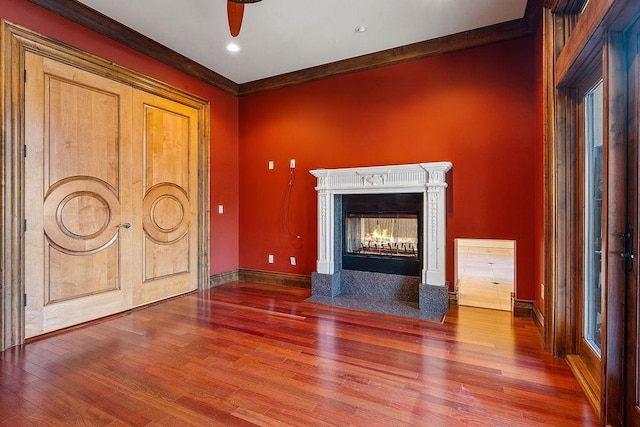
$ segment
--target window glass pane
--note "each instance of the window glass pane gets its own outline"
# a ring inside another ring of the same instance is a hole
[[[601,341],[602,319],[601,305],[602,295],[602,254],[601,250],[602,234],[602,177],[603,115],[603,85],[601,80],[585,96],[584,102],[585,144],[585,167],[584,182],[585,194],[584,221],[585,225],[584,236],[584,329],[583,333],[585,339],[599,355],[601,351]]]

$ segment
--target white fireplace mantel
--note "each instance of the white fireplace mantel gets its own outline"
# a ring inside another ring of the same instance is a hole
[[[445,190],[447,186],[445,176],[452,166],[452,162],[432,162],[428,163],[337,169],[316,169],[309,172],[317,178],[318,206],[318,248],[317,273],[334,274],[335,270],[335,229],[334,195],[341,194],[423,193],[424,212],[423,219],[423,254],[422,283],[445,286],[445,253],[446,207]]]

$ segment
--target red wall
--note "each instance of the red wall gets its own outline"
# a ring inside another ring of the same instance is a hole
[[[211,204],[212,208],[211,221],[211,273],[233,270],[238,266],[238,210],[239,205],[238,188],[238,99],[183,73],[58,16],[25,0],[1,0],[0,5],[0,16],[8,21],[61,41],[126,67],[157,79],[209,100],[211,115]],[[224,204],[224,215],[217,214],[217,204]]]
[[[534,37],[517,40],[272,91],[240,99],[240,268],[307,274],[315,271],[316,249],[316,203],[315,180],[309,173],[309,169],[443,161],[451,161],[454,167],[448,176],[447,280],[453,282],[453,238],[515,239],[517,247],[517,298],[533,300],[536,271],[536,177],[542,173],[536,162],[536,98],[534,72]],[[300,239],[288,237],[283,224],[284,200],[289,179],[288,160],[296,158],[295,181],[291,197],[290,228]],[[275,254],[275,264],[267,264],[267,254]],[[297,257],[298,266],[289,265],[289,256]],[[275,161],[275,170],[268,170],[268,160]]]
[[[3,0],[0,4],[0,17],[163,81],[211,101],[211,273],[229,271],[238,267],[309,275],[316,267],[316,195],[310,169],[450,160],[454,166],[448,177],[447,280],[453,281],[453,241],[454,237],[512,239],[517,241],[517,298],[538,300],[540,247],[540,182],[535,179],[543,174],[536,150],[536,87],[533,37],[392,66],[237,99],[213,87],[58,16],[25,0]],[[285,196],[289,179],[288,161],[293,157],[297,163],[289,213],[291,231],[302,238],[287,237],[283,220]],[[298,266],[289,266],[289,256],[297,257]],[[267,264],[267,254],[275,254],[275,264]],[[275,161],[275,170],[267,170],[268,160]],[[224,204],[224,215],[217,214],[217,205]]]

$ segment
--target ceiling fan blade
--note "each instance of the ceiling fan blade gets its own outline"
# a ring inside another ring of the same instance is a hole
[[[229,0],[228,0],[227,5],[227,10],[229,26],[230,32],[232,37],[236,37],[239,35],[242,23],[244,11],[244,3],[239,3]]]

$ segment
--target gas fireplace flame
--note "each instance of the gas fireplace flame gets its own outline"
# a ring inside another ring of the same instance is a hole
[[[374,239],[379,240],[388,240],[393,241],[393,236],[390,236],[387,229],[383,229],[381,232],[379,229],[375,229],[372,233],[371,237]]]

